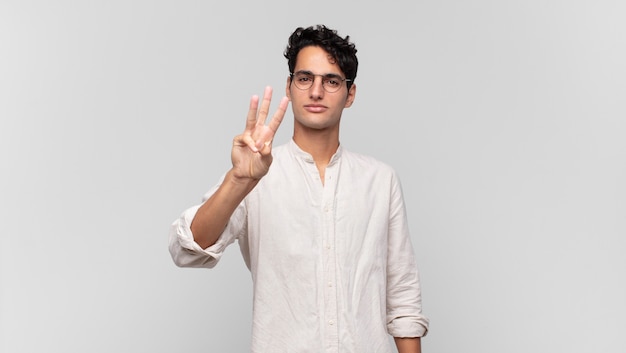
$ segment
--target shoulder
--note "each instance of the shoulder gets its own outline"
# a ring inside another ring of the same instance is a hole
[[[342,155],[343,163],[352,168],[366,169],[379,173],[394,175],[396,175],[396,171],[392,166],[385,162],[372,156],[356,152],[343,148]]]
[[[379,187],[386,185],[393,189],[399,188],[401,183],[400,178],[395,168],[386,162],[372,156],[348,150],[344,148],[342,152],[342,160],[341,165],[342,175],[349,175],[352,179],[367,180],[370,184],[370,188],[373,184]]]

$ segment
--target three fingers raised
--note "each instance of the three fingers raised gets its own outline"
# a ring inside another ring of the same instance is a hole
[[[243,136],[243,141],[253,152],[257,152],[266,146],[270,145],[276,132],[281,124],[287,109],[289,101],[287,97],[282,98],[276,111],[266,126],[266,121],[269,114],[269,110],[272,96],[272,87],[266,86],[263,97],[259,108],[259,98],[256,94],[252,96],[246,121],[246,127]]]

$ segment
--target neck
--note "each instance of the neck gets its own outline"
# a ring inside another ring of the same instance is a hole
[[[304,151],[310,154],[319,168],[324,168],[329,162],[332,157],[336,152],[339,146],[338,136],[329,136],[326,134],[302,134],[294,133],[293,138],[294,142]]]
[[[298,133],[297,129],[295,132],[294,130],[293,140],[301,149],[311,155],[319,172],[322,183],[324,183],[325,169],[333,155],[335,154],[339,146],[338,134],[333,132],[319,130],[314,133]]]

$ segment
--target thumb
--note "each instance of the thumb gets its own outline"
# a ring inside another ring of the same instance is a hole
[[[265,142],[259,142],[261,143],[257,144],[257,148],[262,155],[267,155],[271,153],[272,144],[273,140],[271,139]]]

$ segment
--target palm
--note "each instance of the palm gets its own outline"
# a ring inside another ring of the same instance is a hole
[[[258,96],[253,96],[250,102],[250,107],[247,118],[246,127],[243,133],[235,137],[231,154],[234,176],[238,178],[260,179],[267,173],[272,162],[271,145],[275,134],[283,119],[288,104],[288,100],[285,96],[281,101],[277,110],[267,125],[265,123],[268,115],[272,92],[271,87],[266,87],[260,109],[258,105],[259,101]]]

